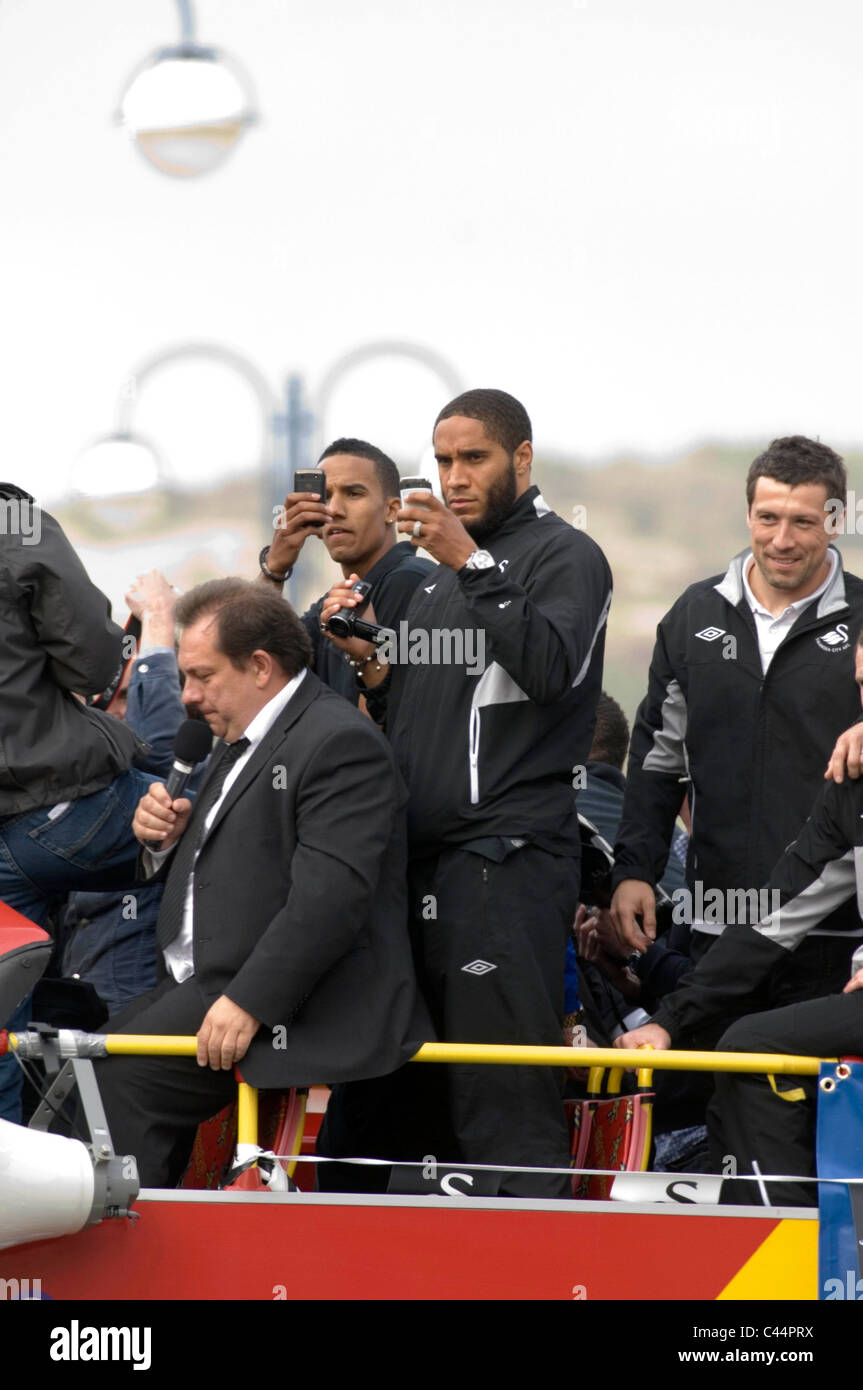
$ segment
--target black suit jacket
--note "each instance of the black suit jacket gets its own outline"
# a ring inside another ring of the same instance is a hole
[[[230,788],[200,849],[194,872],[194,972],[208,1008],[222,993],[262,1022],[241,1068],[244,1079],[258,1087],[282,1087],[367,1078],[392,1071],[434,1034],[417,996],[407,928],[405,825],[406,794],[389,746],[373,723],[309,672]],[[195,811],[185,833],[196,833]]]

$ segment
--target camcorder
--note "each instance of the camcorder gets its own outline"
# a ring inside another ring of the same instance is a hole
[[[355,637],[380,645],[391,635],[391,629],[385,628],[377,624],[364,621],[359,614],[366,605],[372,586],[367,581],[359,580],[352,586],[352,592],[356,593],[364,602],[355,608],[344,607],[336,611],[326,624],[327,631],[337,638],[344,639]]]

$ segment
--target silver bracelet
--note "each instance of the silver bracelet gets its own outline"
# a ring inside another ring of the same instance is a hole
[[[346,655],[347,664],[356,671],[358,671],[365,667],[371,661],[375,660],[377,669],[381,669],[380,663],[376,661],[376,659],[373,655],[363,659],[354,659]]]
[[[270,580],[281,585],[291,576],[294,566],[290,566],[286,572],[282,575],[278,575],[270,570],[266,562],[270,547],[269,545],[263,548],[259,557],[259,566],[264,575]]]
[[[344,653],[345,659],[347,663],[355,672],[359,672],[363,668],[371,662],[375,661],[375,668],[378,672],[384,668],[377,658],[377,653],[374,653],[365,658],[357,659],[352,658],[346,653]]]

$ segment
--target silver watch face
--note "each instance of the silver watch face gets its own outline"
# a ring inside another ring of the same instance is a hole
[[[466,562],[466,566],[471,569],[480,570],[487,569],[494,566],[494,560],[491,554],[487,550],[478,549],[471,554]]]

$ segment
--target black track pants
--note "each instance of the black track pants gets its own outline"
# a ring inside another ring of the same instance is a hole
[[[728,1171],[732,1157],[738,1173],[751,1174],[753,1158],[762,1173],[815,1176],[815,1119],[816,1077],[776,1076],[777,1096],[764,1075],[717,1074],[715,1098],[708,1113],[712,1157],[718,1171]],[[863,1053],[863,991],[848,993],[798,1003],[740,1019],[728,1029],[718,1044],[719,1050],[769,1052],[827,1057]],[[776,1205],[817,1205],[817,1189],[814,1183],[766,1184],[770,1202]],[[762,1199],[756,1182],[724,1183],[722,1200],[758,1205]]]
[[[562,1038],[565,946],[578,901],[579,862],[527,845],[499,861],[468,850],[452,849],[411,866],[410,881],[413,932],[421,983],[442,1041],[561,1045]],[[557,1069],[491,1065],[454,1065],[446,1070],[450,1123],[463,1162],[565,1167],[570,1160],[562,1101],[562,1072]],[[505,1175],[500,1189],[503,1194],[539,1197],[569,1196],[568,1177],[516,1174]]]

